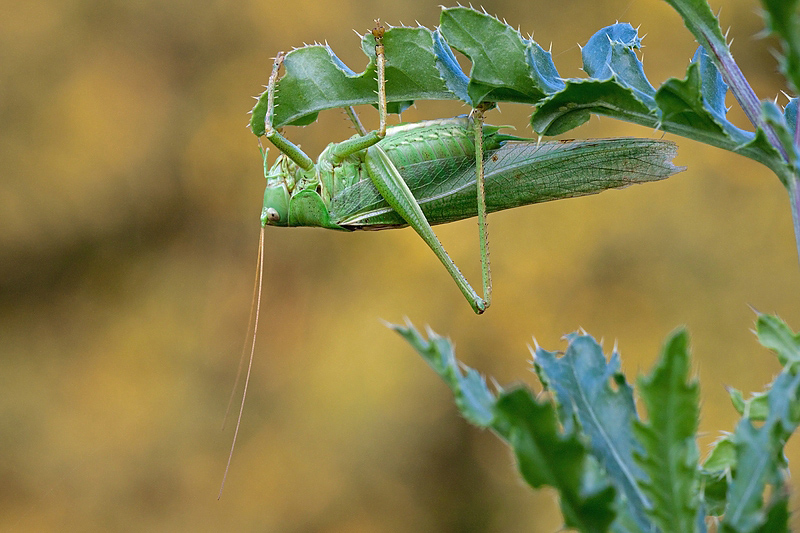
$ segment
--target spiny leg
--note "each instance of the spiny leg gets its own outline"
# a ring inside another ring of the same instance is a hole
[[[279,70],[284,60],[285,56],[284,52],[279,52],[275,58],[267,89],[268,98],[267,101],[267,109],[265,119],[265,135],[280,151],[284,153],[301,168],[305,170],[310,170],[314,165],[313,160],[298,147],[278,132],[273,126],[272,122],[275,104],[274,105],[275,92]]]
[[[387,107],[387,103],[385,85],[385,48],[383,42],[383,38],[385,30],[380,24],[379,19],[375,19],[376,27],[371,31],[376,41],[376,63],[378,90],[379,129],[379,134],[382,139],[385,135],[386,131]]]
[[[491,305],[492,287],[489,254],[487,210],[485,196],[485,182],[483,152],[483,129],[485,106],[481,104],[473,110],[471,116],[474,132],[476,167],[477,199],[478,204],[477,209],[483,289],[483,296],[486,308]]]
[[[463,275],[444,249],[408,186],[389,157],[379,144],[367,147],[366,167],[368,175],[381,195],[387,202],[422,238],[440,260],[456,283],[476,313],[480,314],[488,307],[487,302],[479,296]],[[379,27],[372,31],[376,39],[376,62],[379,86],[378,91],[381,122],[381,131],[370,133],[377,138],[382,138],[385,131],[386,105],[385,82],[385,52],[382,40],[383,28]],[[355,140],[363,143],[367,137]],[[482,141],[482,127],[480,137]]]
[[[368,149],[368,155],[365,161],[368,175],[380,194],[393,210],[397,212],[409,226],[413,228],[440,260],[476,313],[480,314],[484,312],[487,306],[485,301],[480,297],[464,276],[444,249],[442,245],[413,195],[394,164],[379,144]]]
[[[337,164],[350,155],[374,145],[386,136],[387,101],[385,87],[385,49],[383,44],[384,28],[380,25],[380,21],[376,20],[376,26],[372,31],[375,40],[377,80],[378,86],[377,95],[378,93],[379,128],[360,137],[339,143],[331,149],[332,163]],[[355,118],[354,123],[359,124]],[[345,111],[349,113],[345,107]]]
[[[345,113],[352,123],[359,134],[363,136],[367,134],[367,132],[360,120],[353,106],[347,106],[343,108]]]

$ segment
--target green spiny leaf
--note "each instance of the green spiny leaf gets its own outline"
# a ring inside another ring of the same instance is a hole
[[[702,95],[702,99],[709,113],[715,116],[720,124],[726,122],[727,109],[725,101],[728,91],[728,87],[718,69],[706,50],[701,46],[697,48],[689,66],[696,65],[700,73],[701,84],[700,89]]]
[[[451,342],[429,330],[427,340],[408,322],[405,326],[389,325],[409,342],[452,390],[461,413],[471,422],[482,428],[490,427],[513,448],[522,477],[533,487],[552,486],[559,492],[561,508],[567,525],[588,532],[607,532],[615,517],[616,491],[602,471],[594,464],[582,439],[575,432],[565,433],[559,429],[556,409],[552,403],[537,402],[528,389],[517,389],[507,392],[501,391],[496,399],[488,390],[484,381],[475,370],[463,366],[456,359]],[[613,526],[612,531],[624,531]]]
[[[735,465],[736,461],[735,450],[735,446],[730,435],[726,434],[714,443],[707,459],[703,464],[703,468],[709,471],[714,471],[719,472],[730,471]]]
[[[315,121],[318,111],[340,107],[377,103],[377,91],[374,38],[370,32],[362,38],[362,47],[369,60],[366,70],[359,74],[354,72],[339,59],[328,46],[319,45],[307,46],[293,50],[286,55],[284,62],[286,74],[276,84],[275,106],[273,126],[277,128],[287,124],[302,125]],[[388,102],[402,102],[406,107],[409,101],[420,99],[438,100],[458,98],[447,87],[439,69],[451,69],[455,66],[438,63],[432,32],[426,28],[395,27],[387,30],[383,38],[386,54],[386,89]],[[263,135],[268,93],[264,92],[252,112],[251,129],[257,135]]]
[[[601,80],[614,79],[622,86],[631,89],[637,98],[649,107],[653,107],[653,98],[655,90],[645,76],[641,62],[633,51],[641,47],[641,41],[636,30],[629,23],[618,23],[602,29],[592,36],[582,50],[582,54],[584,69],[590,77]]]
[[[701,478],[703,490],[702,497],[706,514],[710,516],[720,516],[724,514],[727,502],[728,479],[726,475],[722,473],[702,471]]]
[[[728,480],[735,468],[737,459],[735,445],[730,434],[726,434],[714,443],[708,457],[704,463],[700,473],[702,481],[703,490],[702,494],[707,513],[712,516],[720,516],[724,514],[727,501]]]
[[[639,465],[648,477],[640,484],[654,504],[649,511],[655,522],[664,531],[694,531],[700,506],[698,496],[698,460],[699,454],[695,440],[699,414],[699,388],[696,381],[688,382],[690,369],[688,346],[688,336],[684,330],[679,330],[667,340],[660,359],[651,375],[639,380],[639,391],[646,406],[649,418],[647,423],[636,421],[635,432],[644,448],[644,453],[636,456]]]
[[[527,103],[535,103],[549,93],[563,87],[549,54],[533,43],[523,38],[518,31],[493,17],[470,8],[447,8],[442,11],[440,31],[449,45],[465,54],[472,62],[468,92],[469,98],[468,103],[474,107],[483,102],[509,101]],[[535,61],[537,66],[533,67],[529,61]]]
[[[434,52],[436,56],[436,64],[445,83],[449,90],[461,100],[465,102],[469,102],[468,88],[469,78],[462,71],[452,50],[443,37],[439,28],[433,32],[434,46]]]
[[[765,10],[765,16],[768,29],[779,37],[782,43],[785,55],[781,62],[781,69],[787,79],[796,91],[800,90],[800,18],[798,14],[798,0],[761,0]]]
[[[765,511],[766,519],[762,526],[755,531],[758,533],[778,533],[789,532],[789,521],[790,515],[788,507],[789,501],[789,492],[783,488],[776,491],[770,500]]]
[[[792,97],[784,109],[784,117],[790,132],[791,131],[796,131],[797,123],[797,117],[798,99]]]
[[[716,17],[712,12],[710,7],[706,0],[666,0],[682,17],[686,26],[692,33],[700,44],[709,51],[713,48],[726,47],[725,40]]]
[[[734,407],[740,415],[745,416],[752,421],[765,421],[769,413],[768,398],[767,393],[755,393],[746,401],[741,392],[731,386],[728,390]]]
[[[765,165],[775,172],[788,188],[796,179],[791,168],[761,128],[755,133],[740,129],[727,120],[724,100],[727,87],[714,61],[703,46],[698,50],[688,68],[685,79],[669,79],[654,93],[634,52],[640,42],[635,30],[629,24],[616,24],[598,31],[583,49],[584,67],[591,78],[568,80],[564,88],[544,98],[530,117],[533,130],[542,135],[561,134],[586,122],[592,113],[604,115],[677,134],[744,155]],[[791,143],[787,120],[768,106],[759,122],[768,127],[773,137],[781,140],[782,149],[791,155],[790,160],[800,159],[800,155]],[[723,40],[712,41],[729,55]],[[692,0],[675,0],[680,4],[692,5]],[[704,22],[701,27],[713,33]]]
[[[764,101],[762,104],[762,112],[765,122],[773,128],[783,149],[783,153],[787,155],[788,164],[795,164],[798,160],[798,155],[794,140],[795,134],[794,130],[790,130],[783,112],[774,102]]]
[[[763,394],[756,395],[761,411],[766,397],[767,411],[762,425],[757,428],[752,424],[751,417],[742,419],[730,441],[735,445],[735,460],[727,460],[729,470],[733,475],[728,487],[727,498],[728,502],[722,530],[735,532],[774,531],[766,527],[777,527],[776,531],[782,530],[781,526],[784,522],[784,505],[781,500],[786,481],[785,470],[787,464],[782,451],[786,441],[800,422],[800,375],[797,364],[800,354],[800,336],[791,331],[786,324],[777,317],[759,313],[755,330],[761,344],[775,352],[785,367]],[[762,500],[764,491],[767,484],[772,485],[774,498],[765,511]],[[755,400],[751,400],[749,407],[754,410]]]
[[[786,463],[783,454],[783,446],[798,424],[798,391],[800,391],[800,374],[795,374],[787,367],[775,378],[768,391],[769,414],[762,427],[756,428],[749,419],[743,418],[738,425],[733,440],[736,450],[736,468],[728,488],[727,499],[728,503],[723,522],[723,531],[742,533],[757,530],[769,519],[763,508],[763,495],[766,485],[770,484],[778,490],[783,490],[786,480],[784,470]]]
[[[584,531],[598,532],[607,531],[614,518],[615,489],[605,480],[588,478],[585,474],[588,457],[586,448],[576,434],[563,435],[559,432],[556,411],[552,404],[536,402],[528,389],[517,389],[500,395],[495,406],[495,420],[493,427],[508,440],[513,449],[523,478],[533,487],[551,486],[559,490],[561,507],[566,525]]]
[[[647,126],[656,127],[658,119],[654,112],[638,99],[630,88],[624,87],[614,80],[604,80],[587,79],[583,80],[568,80],[563,90],[542,100],[531,116],[531,125],[534,131],[542,135],[559,135],[588,121],[592,113],[609,116]]]
[[[619,371],[619,354],[614,351],[608,364],[599,344],[588,335],[571,334],[566,337],[569,344],[564,357],[557,357],[557,353],[537,348],[534,354],[535,370],[545,386],[554,391],[559,404],[562,424],[569,428],[572,418],[577,418],[584,432],[588,435],[593,454],[605,469],[627,501],[632,515],[642,530],[648,530],[652,526],[646,512],[653,504],[639,486],[645,475],[634,460],[634,453],[642,454],[643,450],[633,435],[633,421],[637,419],[633,399],[632,390]]]
[[[728,502],[723,523],[723,531],[742,533],[753,531],[766,521],[762,510],[762,497],[767,481],[777,475],[775,462],[776,456],[779,452],[779,441],[775,435],[775,428],[772,424],[757,430],[748,419],[742,419],[736,431],[737,471],[728,487],[727,502]]]
[[[444,338],[429,329],[427,341],[409,322],[404,326],[389,323],[388,326],[400,334],[423,358],[444,381],[453,392],[457,405],[463,416],[472,423],[483,428],[489,427],[494,417],[493,412],[495,397],[488,388],[485,381],[475,370],[468,368],[464,374],[455,356],[453,345],[448,339]]]
[[[672,78],[666,81],[657,91],[655,100],[661,111],[661,127],[666,131],[681,132],[685,129],[694,130],[694,135],[704,135],[710,137],[728,137],[733,145],[742,145],[753,139],[754,135],[738,128],[727,120],[724,101],[727,88],[719,73],[702,48],[698,48],[683,80]]]
[[[765,347],[775,352],[782,365],[796,365],[800,360],[800,333],[795,334],[779,317],[762,313],[758,313],[756,325],[756,332],[760,343]]]

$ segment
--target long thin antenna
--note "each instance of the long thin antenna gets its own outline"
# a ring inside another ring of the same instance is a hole
[[[255,272],[255,276],[249,316],[245,337],[243,344],[236,376],[225,412],[221,427],[221,431],[225,428],[232,405],[241,376],[247,351],[254,339],[250,337],[251,328],[253,327],[254,317],[256,313],[256,307],[259,287],[259,267],[262,261],[262,254],[260,250],[257,255],[257,262]]]
[[[257,280],[256,301],[255,309],[252,342],[243,393],[232,443],[222,482],[218,496],[218,501],[221,497],[222,493],[231,463],[241,421],[250,378],[256,342],[260,309],[263,280],[264,252],[264,227],[261,228],[258,251]]]

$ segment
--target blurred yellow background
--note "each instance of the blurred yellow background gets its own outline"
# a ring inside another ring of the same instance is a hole
[[[6,1],[0,5],[0,302],[0,531],[553,532],[562,525],[551,491],[531,492],[518,480],[510,453],[493,435],[471,428],[455,411],[450,393],[420,358],[379,320],[411,320],[454,338],[461,360],[503,383],[524,382],[536,387],[526,346],[533,334],[547,350],[565,347],[559,337],[580,327],[620,349],[628,379],[650,368],[666,335],[679,324],[688,326],[703,396],[702,448],[736,422],[724,386],[759,391],[779,368],[752,335],[753,308],[778,314],[800,330],[800,277],[786,193],[769,170],[734,154],[680,139],[678,162],[689,170],[664,182],[499,213],[490,218],[495,305],[477,318],[438,261],[411,230],[347,234],[314,229],[269,229],[261,332],[238,445],[224,494],[216,500],[233,430],[219,431],[247,325],[264,179],[256,139],[246,127],[253,96],[260,93],[276,51],[325,40],[350,67],[360,72],[367,63],[352,29],[364,33],[378,16],[387,23],[438,24],[439,1],[339,2],[176,1]],[[549,46],[562,76],[579,76],[580,47],[597,29],[621,19],[642,27],[645,70],[653,84],[683,73],[696,45],[677,15],[662,1],[485,1],[483,7]],[[763,27],[754,1],[726,0],[713,3],[735,39],[733,51],[761,98],[773,98],[785,86],[771,54],[776,42],[754,37]],[[471,280],[480,283],[476,228],[473,220],[436,228],[447,248]],[[329,110],[311,127],[286,129],[314,157],[326,144],[352,135],[342,113]],[[596,117],[569,137],[632,135],[660,138],[661,133]],[[427,102],[403,114],[406,122],[467,112],[455,103]],[[487,121],[513,125],[530,135],[524,106],[502,105]],[[790,459],[800,459],[797,442],[789,442]],[[361,117],[372,126],[376,113],[364,109]]]

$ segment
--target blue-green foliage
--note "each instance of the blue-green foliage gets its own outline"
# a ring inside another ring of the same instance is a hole
[[[482,428],[492,429],[513,448],[522,477],[533,487],[553,486],[558,492],[566,526],[582,531],[623,531],[706,532],[706,518],[722,516],[720,530],[738,533],[788,531],[788,468],[782,449],[800,421],[800,334],[794,333],[776,316],[758,314],[756,330],[760,343],[773,351],[785,368],[765,391],[746,401],[738,391],[731,391],[735,406],[743,415],[734,432],[725,435],[713,445],[706,462],[700,466],[696,437],[699,414],[699,386],[691,376],[687,333],[680,329],[668,338],[653,372],[637,381],[647,415],[643,421],[636,412],[632,389],[620,372],[620,356],[615,350],[607,361],[600,345],[589,334],[568,334],[565,353],[547,351],[537,347],[534,353],[535,369],[545,389],[552,393],[550,401],[538,400],[525,388],[491,391],[483,377],[457,361],[451,342],[429,330],[427,340],[410,325],[393,326],[425,359],[452,389],[459,409],[468,420]]]
[[[727,490],[727,506],[723,522],[723,531],[739,532],[758,531],[788,531],[788,495],[787,490],[788,468],[783,452],[783,447],[800,422],[800,373],[797,366],[800,361],[800,334],[793,333],[787,325],[777,317],[759,313],[756,326],[756,331],[760,343],[773,351],[784,367],[769,387],[763,392],[755,394],[747,401],[742,401],[741,394],[736,391],[731,392],[734,404],[743,416],[729,442],[735,448],[734,461],[723,462],[717,466],[732,474]],[[765,504],[761,498],[767,484],[773,488],[770,500]]]
[[[774,145],[784,133],[792,133],[782,112],[774,106],[753,113],[764,113],[757,125],[773,129],[762,138],[756,132],[739,129],[727,120],[724,99],[728,88],[720,71],[720,54],[729,54],[716,19],[701,16],[707,11],[704,2],[672,1],[673,6],[702,23],[690,25],[701,43],[683,79],[671,78],[657,89],[649,82],[637,53],[642,42],[636,30],[628,23],[618,23],[599,30],[582,49],[583,65],[588,77],[564,80],[560,77],[550,53],[512,27],[484,13],[465,7],[443,8],[439,28],[391,27],[385,33],[387,99],[399,105],[392,110],[399,113],[414,100],[459,99],[473,107],[482,102],[519,102],[537,105],[530,120],[534,130],[544,135],[557,135],[584,123],[592,113],[611,116],[671,132],[740,153],[770,166],[787,183],[787,169],[782,166],[789,154]],[[326,44],[307,46],[291,51],[285,58],[286,74],[277,84],[274,125],[303,125],[314,121],[320,110],[375,102],[375,40],[370,32],[362,37],[362,48],[370,63],[361,74],[349,69]],[[251,127],[257,135],[263,134],[267,100],[263,94],[253,111]],[[451,50],[456,49],[473,62],[469,76],[462,71]],[[786,33],[786,24],[772,24],[776,32]]]
[[[544,385],[555,393],[561,419],[566,427],[572,428],[574,420],[588,437],[591,450],[630,505],[631,514],[640,529],[647,530],[646,510],[653,505],[640,487],[644,474],[634,460],[634,453],[644,453],[633,434],[633,420],[637,419],[632,390],[619,370],[620,366],[619,354],[615,351],[607,362],[600,345],[589,335],[568,334],[568,349],[563,356],[537,348],[534,353],[534,363],[537,374]]]
[[[615,490],[603,474],[593,465],[589,451],[576,430],[561,430],[555,407],[552,403],[537,401],[528,389],[500,390],[495,394],[490,391],[485,381],[476,371],[456,361],[452,342],[429,330],[426,340],[412,325],[390,325],[409,342],[452,390],[458,407],[464,417],[481,428],[491,428],[513,448],[522,477],[533,487],[551,486],[559,491],[561,507],[566,525],[584,531],[607,531],[615,517]]]
[[[756,326],[756,331],[760,343],[774,352],[782,365],[796,367],[800,362],[800,334],[793,333],[789,327],[781,320],[775,316],[759,313]]]
[[[457,406],[465,418],[476,426],[483,428],[490,427],[494,418],[493,409],[497,397],[488,388],[485,381],[475,370],[460,364],[455,357],[455,353],[450,341],[429,330],[427,341],[410,323],[405,326],[389,324],[387,325],[402,335],[418,352],[433,369],[445,382],[453,392]]]

